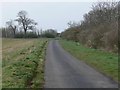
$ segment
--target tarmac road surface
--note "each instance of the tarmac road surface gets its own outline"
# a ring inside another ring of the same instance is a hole
[[[45,70],[45,83],[44,87],[47,88],[117,88],[118,86],[118,84],[102,74],[97,71],[83,62],[79,60],[78,60],[67,52],[62,48],[57,40],[53,40],[49,42],[46,53]]]

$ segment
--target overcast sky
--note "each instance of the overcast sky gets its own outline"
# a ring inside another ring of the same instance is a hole
[[[63,31],[66,27],[67,29],[67,23],[70,21],[74,21],[78,22],[82,20],[83,20],[83,15],[91,10],[91,7],[93,3],[91,2],[6,2],[2,3],[1,11],[2,21],[0,19],[0,27],[3,26],[5,26],[5,22],[11,19],[16,19],[17,14],[20,10],[24,10],[28,12],[29,17],[33,19],[38,23],[38,27],[39,29],[42,28],[43,30],[46,29],[52,28],[57,30],[59,32]]]

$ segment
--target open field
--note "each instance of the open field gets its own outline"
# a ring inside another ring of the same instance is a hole
[[[2,77],[2,84],[3,88],[20,88],[33,87],[31,88],[38,87],[42,87],[44,82],[44,73],[43,69],[44,65],[44,61],[45,51],[47,43],[47,39],[4,39],[3,37],[2,44]]]
[[[88,64],[89,65],[93,67],[97,70],[101,72],[111,78],[118,82],[118,55],[111,53],[106,52],[98,50],[85,47],[84,46],[80,44],[81,45],[77,45],[77,43],[71,41],[61,40],[60,42],[63,48],[69,52],[74,56],[81,60],[82,60]]]

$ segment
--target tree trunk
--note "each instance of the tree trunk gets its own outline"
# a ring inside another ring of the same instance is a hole
[[[26,39],[26,34],[27,30],[25,28],[24,32],[25,30],[25,36],[24,36]]]

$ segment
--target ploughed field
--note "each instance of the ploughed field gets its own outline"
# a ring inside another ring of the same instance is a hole
[[[25,87],[31,88],[35,88],[39,87],[39,88],[43,86],[44,82],[44,72],[43,67],[44,69],[44,63],[45,51],[47,43],[48,40],[46,39],[7,39],[3,38],[2,41],[2,87],[5,88],[27,88]]]

